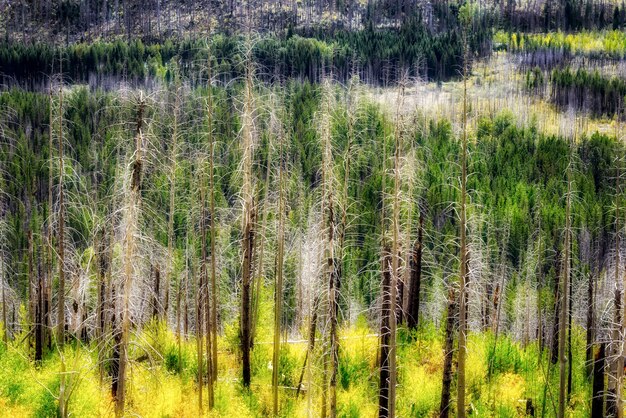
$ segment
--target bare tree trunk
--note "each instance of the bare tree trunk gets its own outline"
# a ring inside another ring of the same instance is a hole
[[[203,277],[204,277],[203,270],[204,268],[201,264],[201,271],[197,279],[196,298],[196,337],[197,359],[197,370],[198,392],[198,406],[199,412],[202,416],[203,406],[203,393],[204,377],[203,366],[204,362],[203,353],[203,321],[204,317],[203,312],[203,304],[204,300],[203,293],[204,288]],[[201,216],[200,224],[203,225],[204,207]],[[201,238],[204,239],[204,234],[201,233]]]
[[[283,146],[282,129],[281,127],[280,140],[279,181],[279,185],[278,228],[276,264],[275,301],[273,355],[272,381],[273,389],[273,412],[274,416],[278,416],[278,381],[280,357],[280,335],[282,314],[281,309],[283,301],[282,293],[283,289],[283,267],[285,230],[284,219],[285,213],[283,174]]]
[[[624,334],[626,331],[626,271],[622,275],[622,291],[621,324],[619,321],[620,335],[617,351],[619,356],[617,360],[617,418],[624,418],[624,347]],[[618,124],[615,129],[620,130],[622,126],[618,119]],[[620,203],[620,195],[618,194],[617,198],[618,202],[618,207]],[[615,192],[620,193],[619,189]],[[619,159],[617,164],[620,164]],[[617,287],[617,282],[614,283]]]
[[[211,331],[209,327],[211,314],[210,309],[208,287],[207,266],[208,262],[206,240],[207,242],[206,213],[206,183],[204,175],[205,171],[202,170],[203,173],[201,179],[200,191],[201,197],[201,217],[200,221],[201,233],[201,277],[199,295],[201,302],[198,314],[201,322],[204,319],[206,330],[207,377],[208,397],[208,408],[212,411],[214,404],[214,380],[212,377],[212,340]],[[202,333],[198,337],[201,348]],[[200,333],[203,326],[199,326]],[[200,357],[202,359],[201,354],[199,350]]]
[[[242,286],[241,325],[242,363],[243,384],[246,388],[250,386],[251,376],[250,361],[251,339],[251,281],[253,273],[253,259],[255,239],[254,227],[256,220],[252,191],[252,175],[253,109],[253,76],[250,62],[246,71],[244,110],[242,117],[243,133],[243,169],[244,173],[243,190],[244,207],[243,212],[243,251]]]
[[[152,304],[153,312],[153,318],[157,318],[161,315],[160,298],[160,284],[161,280],[160,269],[158,265],[151,268],[154,274],[154,287]]]
[[[64,215],[64,187],[63,183],[64,175],[63,148],[63,97],[62,84],[60,84],[59,91],[58,151],[59,155],[59,182],[58,186],[59,190],[59,210],[58,248],[59,270],[58,305],[57,312],[58,316],[57,331],[57,346],[61,355],[60,379],[59,388],[59,404],[58,408],[59,414],[64,418],[67,414],[67,410],[65,390],[65,363],[63,359],[63,350],[65,339],[65,276],[64,229],[65,224]],[[62,73],[62,67],[60,72]]]
[[[98,301],[96,311],[96,338],[98,345],[98,356],[100,379],[101,385],[104,378],[104,362],[106,357],[104,348],[105,344],[104,336],[105,334],[105,296],[107,291],[106,280],[106,273],[108,269],[108,260],[105,254],[107,250],[106,236],[105,227],[102,227],[99,235],[99,239],[97,245],[98,249],[96,255],[97,271]]]
[[[593,383],[591,407],[591,418],[604,418],[605,380],[605,353],[606,345],[603,341],[600,345],[593,362]]]
[[[41,256],[38,254],[38,272],[35,307],[35,361],[38,362],[42,360],[44,343],[43,337],[44,333],[43,328],[43,303],[44,281],[44,277],[41,264]],[[0,275],[0,286],[2,285]]]
[[[407,323],[408,327],[414,329],[418,327],[419,321],[420,296],[421,284],[422,264],[423,242],[423,231],[424,215],[422,210],[420,210],[418,233],[418,237],[411,253],[410,266],[410,277],[411,279],[409,289],[409,303]]]
[[[8,331],[7,320],[6,297],[5,280],[4,261],[2,257],[0,257],[0,285],[2,293],[2,309],[3,325],[3,341],[6,347],[8,343]]]
[[[135,265],[135,244],[134,235],[137,227],[141,190],[143,155],[142,157],[143,130],[145,102],[142,95],[138,104],[135,138],[135,158],[132,169],[131,178],[131,187],[129,193],[128,209],[124,242],[124,275],[121,335],[119,346],[119,373],[116,394],[115,413],[118,418],[124,415],[125,402],[126,372],[128,365],[128,346],[130,338],[130,328],[131,324],[130,311],[130,296]]]
[[[467,321],[467,288],[468,273],[467,269],[468,265],[468,254],[466,232],[466,210],[467,188],[467,79],[468,75],[467,60],[467,41],[465,31],[464,34],[464,52],[463,97],[463,131],[461,165],[461,194],[460,217],[460,273],[459,306],[458,368],[457,375],[457,416],[460,418],[465,418],[466,413],[465,408],[465,363],[467,350],[466,343]]]
[[[382,284],[381,291],[382,301],[381,318],[380,341],[380,357],[379,361],[380,367],[379,411],[378,414],[379,418],[389,417],[390,391],[389,392],[390,372],[390,367],[389,362],[390,356],[391,330],[390,326],[391,316],[391,275],[392,263],[391,259],[392,255],[389,248],[383,249],[382,270]]]
[[[217,315],[218,309],[218,293],[216,267],[217,258],[216,257],[216,235],[215,212],[215,191],[214,168],[214,155],[215,149],[213,135],[213,108],[211,86],[211,79],[212,75],[209,54],[208,77],[209,82],[208,91],[208,109],[207,113],[208,117],[208,131],[209,135],[208,140],[210,149],[209,162],[210,211],[211,267],[211,319],[210,324],[212,336],[212,377],[214,382],[217,382],[218,368],[217,336],[218,332],[218,319]]]
[[[174,235],[175,198],[176,192],[177,147],[178,135],[179,93],[177,89],[173,114],[173,128],[170,155],[170,171],[169,175],[170,187],[169,193],[168,230],[168,251],[166,271],[165,290],[164,300],[162,313],[165,321],[167,324],[169,308],[169,296],[173,272],[173,257]],[[160,14],[159,16],[159,27],[160,25]],[[160,26],[159,33],[160,35]]]
[[[317,320],[317,312],[319,304],[319,297],[315,297],[311,311],[311,316],[309,328],[309,339],[306,353],[296,392],[296,399],[298,398],[302,385],[304,375],[307,368],[307,362],[309,358],[313,356],[313,352],[315,347],[315,339]],[[309,386],[308,391],[312,390]]]
[[[615,321],[613,325],[613,332],[611,344],[611,360],[610,371],[608,374],[608,388],[606,402],[606,417],[618,417],[618,399],[621,395],[618,390],[618,379],[620,363],[618,357],[620,355],[620,351],[616,345],[619,344],[620,336],[619,324],[621,324],[621,293],[620,289],[615,289],[614,297],[615,317]]]
[[[594,298],[593,275],[591,271],[588,272],[588,300],[586,324],[586,355],[587,375],[591,377],[594,367],[593,351],[594,343]]]
[[[451,286],[448,293],[447,317],[446,321],[445,340],[444,362],[442,382],[442,392],[439,413],[439,418],[446,418],[449,416],[451,403],[450,394],[450,389],[452,381],[452,364],[454,349],[454,318],[456,313],[455,310],[455,295]]]
[[[59,276],[58,303],[57,338],[57,345],[62,349],[65,338],[65,270],[64,265],[65,261],[64,248],[64,187],[63,183],[64,175],[63,152],[63,92],[62,85],[59,89],[59,107],[58,136],[59,182],[58,186],[59,190],[59,204],[58,213],[59,219],[58,242]],[[65,379],[61,377],[62,382]]]
[[[562,302],[560,307],[559,348],[558,346],[559,368],[559,401],[558,418],[565,418],[565,410],[567,401],[566,386],[567,382],[566,371],[567,364],[566,349],[566,324],[568,317],[568,306],[569,286],[570,264],[571,226],[571,184],[572,180],[571,175],[571,154],[568,162],[567,179],[566,217],[563,269],[560,294]],[[569,153],[573,152],[570,145]]]

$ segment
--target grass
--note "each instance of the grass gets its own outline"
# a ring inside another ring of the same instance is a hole
[[[558,382],[558,366],[548,364],[549,353],[544,353],[540,364],[537,344],[525,346],[507,337],[496,338],[488,332],[470,335],[468,342],[467,375],[467,406],[480,416],[493,417],[509,417],[524,416],[527,399],[531,399],[539,412],[544,401],[544,382],[550,382],[545,400],[547,417],[553,415]],[[159,324],[153,322],[133,338],[131,357],[135,360],[131,366],[128,402],[129,413],[144,417],[199,417],[197,397],[195,341],[190,339],[182,343],[180,360],[175,335]],[[430,417],[439,409],[443,355],[443,332],[430,325],[412,333],[400,327],[398,338],[399,387],[397,393],[397,415],[404,417]],[[59,387],[60,356],[58,352],[51,352],[38,367],[28,360],[25,347],[10,344],[0,348],[0,408],[7,417],[55,417]],[[240,367],[238,347],[227,336],[219,339],[220,378],[217,383],[215,409],[210,415],[204,410],[205,416],[263,417],[271,415],[271,332],[258,334],[253,357],[254,362],[252,386],[249,390],[242,388],[239,382]],[[375,416],[377,409],[378,373],[376,367],[378,339],[373,330],[362,320],[352,327],[340,330],[341,345],[338,384],[338,417]],[[68,344],[64,352],[66,367],[77,384],[70,401],[70,411],[73,416],[90,417],[112,417],[113,407],[108,380],[100,387],[94,347]],[[320,350],[313,361],[314,386],[296,400],[293,390],[286,388],[281,391],[281,416],[288,417],[308,416],[309,404],[318,412],[322,395]],[[577,328],[573,334],[574,356],[574,377],[570,408],[571,416],[588,416],[589,383],[584,376],[584,333]],[[285,344],[281,352],[281,386],[296,387],[307,345],[300,342]],[[137,361],[142,353],[151,353],[148,360]],[[453,380],[453,402],[456,393]]]

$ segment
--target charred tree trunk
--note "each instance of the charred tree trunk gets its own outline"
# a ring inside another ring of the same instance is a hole
[[[251,320],[250,297],[252,266],[255,235],[253,225],[255,221],[255,213],[250,200],[246,205],[248,208],[247,212],[248,216],[244,226],[243,249],[243,264],[242,287],[242,304],[241,327],[242,360],[243,374],[243,383],[245,387],[249,387],[251,379],[250,348],[251,350]]]
[[[411,256],[410,264],[411,270],[411,280],[409,288],[409,312],[407,324],[410,328],[416,329],[419,324],[420,295],[421,287],[422,264],[423,242],[423,230],[424,216],[423,211],[420,210],[419,220],[418,235],[417,241],[415,242]]]
[[[622,298],[620,289],[615,289],[614,299],[615,317],[615,322],[613,325],[613,332],[611,344],[611,363],[610,372],[608,376],[608,388],[606,402],[606,417],[619,417],[620,415],[618,397],[622,397],[619,391],[618,379],[620,363],[619,358],[621,355],[619,347],[620,341],[621,308],[621,298]]]
[[[593,362],[593,383],[591,407],[591,418],[601,418],[605,417],[604,411],[605,389],[605,355],[606,345],[603,341],[600,345]]]
[[[382,281],[381,292],[382,302],[381,317],[380,340],[380,355],[379,359],[380,371],[379,408],[378,417],[389,417],[389,395],[390,367],[389,363],[391,339],[390,319],[391,317],[391,283],[392,255],[389,248],[383,249],[382,268]]]
[[[252,178],[253,116],[253,75],[250,63],[246,70],[244,109],[242,117],[243,133],[243,188],[242,192],[243,200],[243,231],[242,250],[243,256],[242,271],[241,315],[240,320],[242,359],[242,383],[247,389],[250,385],[251,375],[250,353],[252,341],[251,294],[251,287],[254,270],[253,265],[254,259],[256,214],[253,196]]]
[[[452,380],[452,365],[454,349],[454,327],[456,311],[455,310],[455,297],[453,289],[450,287],[448,294],[448,299],[447,314],[445,336],[445,342],[444,361],[442,383],[442,392],[439,413],[439,418],[447,418],[449,415],[451,402],[450,391]]]
[[[297,399],[301,390],[303,380],[305,372],[309,358],[313,356],[313,352],[315,348],[315,342],[317,319],[317,314],[319,302],[319,297],[315,297],[313,304],[309,328],[309,338],[308,343],[307,350],[303,364],[296,393],[296,399]]]
[[[161,312],[160,301],[160,292],[161,278],[160,269],[158,265],[153,267],[154,279],[154,284],[152,304],[153,313],[152,314],[153,318],[158,318]]]

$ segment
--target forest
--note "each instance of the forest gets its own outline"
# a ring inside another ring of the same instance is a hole
[[[537,2],[446,0],[123,1],[91,0],[38,1],[0,3],[0,232],[0,417],[441,417],[623,417],[626,376],[626,178],[626,34],[626,6],[616,0],[548,0]]]

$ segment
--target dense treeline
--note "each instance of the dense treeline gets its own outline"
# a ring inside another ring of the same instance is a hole
[[[299,30],[318,26],[330,30],[348,30],[362,29],[370,25],[377,27],[400,26],[416,16],[420,16],[431,30],[447,30],[449,17],[454,17],[463,1],[384,0],[363,2],[355,0],[328,1],[324,0],[301,2],[295,0],[285,1],[265,1],[255,0],[220,2],[205,0],[194,0],[181,4],[167,0],[140,2],[135,1],[113,2],[106,0],[95,2],[81,2],[74,0],[64,0],[60,2],[38,1],[30,7],[26,4],[6,4],[2,10],[4,17],[0,23],[6,38],[19,39],[23,42],[47,38],[58,38],[68,42],[120,36],[129,39],[139,38],[145,41],[153,41],[174,36],[193,37],[210,27],[222,33],[235,33],[252,29],[259,32],[280,32],[289,27]],[[511,31],[567,31],[609,29],[622,30],[626,21],[626,9],[623,4],[608,1],[586,0],[545,1],[539,5],[532,2],[521,4],[511,1],[495,1],[484,8],[491,10],[497,27]]]
[[[572,107],[589,112],[598,117],[606,116],[611,117],[618,113],[623,118],[624,104],[626,100],[626,81],[618,77],[607,77],[602,75],[597,71],[589,71],[584,69],[572,70],[568,68],[561,70],[553,70],[550,77],[551,87],[551,100],[557,105],[564,108]]]
[[[413,76],[439,80],[457,76],[463,64],[461,38],[458,29],[433,34],[418,20],[412,19],[399,29],[374,30],[372,26],[360,31],[314,32],[312,39],[293,34],[286,37],[264,36],[252,45],[252,54],[261,69],[260,77],[267,81],[286,78],[296,78],[318,83],[323,76],[331,74],[345,82],[351,73],[359,72],[362,80],[374,84],[391,84],[397,79],[396,68],[408,69]],[[202,65],[202,55],[207,43],[205,39],[197,39],[151,44],[145,44],[139,40],[131,41],[99,42],[58,47],[48,44],[4,43],[0,45],[0,74],[5,75],[5,85],[15,81],[32,85],[45,83],[45,77],[59,70],[59,60],[63,60],[64,74],[75,83],[105,84],[108,79],[124,79],[137,83],[152,81],[157,77],[170,81],[172,64],[178,66],[184,77],[197,77],[198,65]],[[245,49],[243,38],[238,36],[217,35],[209,41],[214,52],[212,65],[224,80],[242,77],[245,66],[242,53]],[[472,51],[479,56],[489,55],[491,49],[491,31],[478,23],[469,40]]]

